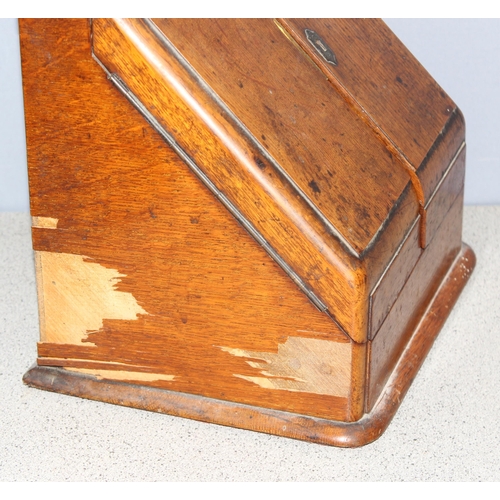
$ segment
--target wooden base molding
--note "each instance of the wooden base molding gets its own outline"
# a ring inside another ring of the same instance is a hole
[[[24,382],[29,386],[69,395],[213,423],[261,432],[328,445],[343,447],[359,447],[376,440],[385,430],[395,414],[426,356],[466,283],[475,265],[475,255],[470,247],[463,243],[461,251],[441,283],[405,349],[372,411],[357,421],[349,423],[318,418],[177,392],[97,378],[91,375],[73,372],[65,369],[45,366],[34,366],[24,375]]]

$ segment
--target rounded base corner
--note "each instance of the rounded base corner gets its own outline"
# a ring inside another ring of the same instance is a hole
[[[464,243],[460,252],[438,289],[417,327],[371,412],[354,422],[341,422],[215,399],[118,381],[112,381],[55,367],[34,365],[23,377],[23,382],[29,386],[54,392],[120,405],[178,416],[206,422],[272,434],[336,447],[360,447],[375,441],[383,434],[395,414],[426,356],[466,283],[476,263],[475,253]]]

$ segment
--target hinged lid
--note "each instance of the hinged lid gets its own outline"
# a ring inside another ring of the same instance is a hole
[[[413,220],[420,215],[421,245],[425,246],[425,204],[449,163],[432,167],[437,171],[420,179],[418,169],[426,163],[437,139],[457,113],[455,105],[380,20],[185,20],[101,20],[93,20],[93,53],[112,79],[142,113],[175,148],[208,187],[321,309],[326,310],[356,342],[366,341],[366,301],[371,286],[384,269],[409,228],[403,222],[391,229],[391,241],[369,267],[370,251],[393,221],[396,210],[403,213],[400,220]]]

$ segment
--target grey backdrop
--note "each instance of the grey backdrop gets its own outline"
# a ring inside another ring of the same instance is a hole
[[[464,114],[467,122],[467,169],[465,199],[467,204],[500,204],[500,140],[497,122],[500,112],[500,19],[384,19],[389,26],[414,54],[458,105]],[[17,21],[13,19],[0,19],[0,211],[29,211],[27,186],[26,161]]]

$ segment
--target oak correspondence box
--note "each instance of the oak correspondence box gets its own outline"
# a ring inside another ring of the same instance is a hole
[[[461,240],[465,152],[465,125],[459,109],[380,19],[187,20],[151,19],[36,20],[20,20],[30,193],[41,330],[37,363],[23,378],[31,386],[72,395],[337,446],[360,446],[378,438],[390,421],[474,267],[474,253]]]

